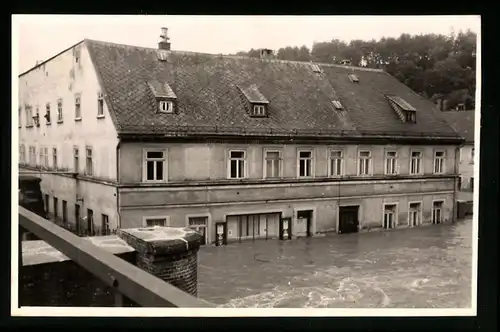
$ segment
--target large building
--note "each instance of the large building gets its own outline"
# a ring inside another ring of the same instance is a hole
[[[474,161],[475,157],[474,138],[475,133],[474,128],[475,112],[473,111],[449,111],[441,113],[444,117],[460,136],[464,137],[465,141],[460,147],[459,160],[459,166],[458,170],[460,177],[458,186],[460,190],[467,191],[473,191],[474,187]]]
[[[39,174],[48,212],[52,217],[91,231],[147,226],[190,226],[202,231],[208,244],[221,238],[229,240],[305,236],[334,231],[341,233],[370,229],[414,226],[453,220],[457,178],[458,148],[463,140],[442,117],[434,105],[382,70],[346,66],[276,60],[268,50],[263,50],[261,58],[254,58],[171,51],[169,42],[164,41],[155,49],[84,40],[19,76],[19,135],[21,171]]]

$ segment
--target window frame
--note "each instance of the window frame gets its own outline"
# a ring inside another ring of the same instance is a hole
[[[344,175],[344,149],[342,148],[330,148],[327,150],[328,170],[328,177],[337,178],[335,177],[340,177]],[[332,174],[332,163],[333,159],[338,159],[336,158],[332,158],[332,152],[340,152],[340,174]]]
[[[440,211],[440,217],[439,224],[443,223],[444,222],[443,211],[444,213],[445,201],[444,199],[437,199],[432,201],[431,212],[431,223],[433,224],[437,224],[439,223],[435,223],[434,217],[435,215],[434,210],[436,209],[435,204],[436,203],[441,203],[441,206],[439,207]]]
[[[97,94],[97,116],[95,116],[99,119],[101,119],[105,117],[104,114],[104,97],[103,93],[99,91]]]
[[[63,123],[64,118],[63,117],[63,102],[62,98],[59,98],[57,101],[57,123]]]
[[[387,175],[398,175],[398,159],[399,155],[397,150],[395,149],[386,149],[384,152],[384,174]],[[394,170],[394,172],[390,173],[388,171],[388,163],[389,159],[393,159],[394,161],[394,166],[393,164]],[[394,157],[389,158],[388,153],[393,153],[395,154]]]
[[[19,163],[21,164],[25,164],[26,162],[26,151],[25,146],[24,144],[20,144],[19,149]]]
[[[81,111],[82,95],[81,93],[75,93],[74,98],[74,104],[75,108],[74,119],[76,121],[81,121],[82,117]]]
[[[267,109],[266,105],[262,104],[253,104],[252,107],[252,114],[253,116],[262,117],[267,115]]]
[[[168,149],[161,147],[156,148],[152,147],[144,148],[143,147],[142,178],[142,182],[147,183],[164,183],[168,182]],[[156,162],[162,161],[163,179],[160,180],[156,179],[156,174],[154,174],[155,180],[147,180],[147,165],[148,161],[154,161],[156,170]],[[163,158],[159,159],[160,158],[148,158],[147,156],[148,152],[163,152]]]
[[[407,219],[408,227],[417,227],[423,224],[423,201],[409,201],[408,204],[408,208]],[[418,217],[418,222],[416,226],[412,226],[410,222],[410,214],[412,211],[410,210],[410,206],[413,204],[419,204]]]
[[[158,103],[158,110],[160,113],[169,114],[173,114],[175,110],[175,105],[173,101],[171,100],[159,100]],[[163,110],[162,105],[170,105],[170,110]]]
[[[385,202],[381,204],[383,204],[382,213],[382,222],[381,220],[382,225],[382,229],[386,230],[387,229],[396,229],[399,225],[399,202]],[[384,225],[385,216],[386,212],[386,206],[395,206],[395,211],[393,211],[394,217],[393,223],[393,227],[389,228],[385,228]]]
[[[434,153],[433,164],[433,174],[445,174],[446,172],[446,151],[443,149],[435,149],[433,155]],[[436,172],[436,168],[438,160],[441,160],[441,168],[439,172]],[[444,154],[440,157],[437,156],[437,153],[442,153]]]
[[[53,147],[52,150],[52,165],[54,169],[58,169],[58,151],[57,147]]]
[[[46,105],[46,111],[45,115],[46,121],[46,126],[51,125],[52,121],[51,120],[51,107],[50,102],[47,102]]]
[[[263,155],[264,156],[263,161],[263,178],[266,179],[278,179],[283,177],[283,151],[282,149],[272,148],[264,148]],[[277,159],[267,159],[267,153],[270,152],[276,152],[279,154],[278,161],[278,175],[276,176],[269,176],[267,173],[267,166],[268,160],[273,160],[275,161]]]
[[[297,170],[296,172],[297,178],[301,179],[314,178],[315,173],[314,172],[315,163],[314,162],[314,149],[312,148],[297,148],[297,152],[296,165]],[[301,176],[300,173],[300,164],[301,160],[310,160],[310,166],[309,175]],[[301,152],[309,152],[310,154],[310,158],[301,158],[300,155]]]
[[[76,146],[74,146],[73,149],[73,169],[75,173],[79,174],[80,172],[80,153],[79,155],[80,148]]]
[[[168,215],[163,215],[159,216],[143,216],[142,222],[143,228],[163,227],[170,227],[170,216]],[[163,226],[148,226],[147,223],[148,220],[153,220],[156,219],[164,219],[165,221],[165,225]]]
[[[232,149],[227,149],[227,153],[226,155],[227,161],[226,165],[227,169],[227,179],[232,180],[236,180],[247,179],[248,177],[248,168],[247,157],[248,153],[246,148],[230,148]],[[233,161],[234,160],[239,160],[243,161],[243,172],[244,172],[243,176],[237,177],[231,177],[231,161]],[[243,158],[232,158],[231,155],[232,152],[243,152]]]
[[[369,149],[358,149],[358,156],[357,161],[358,159],[357,168],[357,175],[360,176],[371,176],[373,173],[373,163],[372,159],[373,159],[372,151]],[[364,160],[368,160],[368,167],[367,174],[362,174],[360,169],[361,165],[361,160],[363,159]],[[369,154],[368,158],[364,157],[362,158],[361,153],[364,152],[368,152]]]
[[[423,170],[424,165],[423,161],[424,157],[424,152],[421,150],[410,150],[409,171],[409,175],[423,175],[424,173],[424,168]],[[413,171],[412,173],[412,165],[414,157],[413,158],[413,153],[419,153],[420,157],[416,159],[420,160],[419,161],[419,167],[418,172],[414,173]]]
[[[85,149],[85,167],[84,174],[88,176],[93,176],[94,174],[94,167],[93,148],[90,146],[86,146]],[[89,167],[89,150],[90,152],[90,170]]]

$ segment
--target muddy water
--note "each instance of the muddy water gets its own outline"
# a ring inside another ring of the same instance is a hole
[[[222,307],[320,307],[355,308],[389,307],[404,308],[446,308],[471,307],[472,219],[452,225],[432,225],[413,228],[361,234],[336,235],[317,238],[307,238],[290,241],[264,240],[251,241],[222,247],[204,247],[199,253],[198,296]]]

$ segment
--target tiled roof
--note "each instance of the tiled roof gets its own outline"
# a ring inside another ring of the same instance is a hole
[[[347,74],[353,71],[342,67],[321,65],[322,73],[314,73],[310,63],[240,57],[169,51],[164,61],[158,60],[157,49],[121,45],[97,41],[85,40],[107,98],[118,132],[152,133],[171,126],[216,126],[222,131],[237,128],[244,128],[265,131],[275,130],[292,131],[342,131],[357,133],[358,128],[365,132],[380,131],[406,133],[428,132],[446,135],[455,133],[446,122],[438,117],[434,105],[416,94],[394,78],[384,72],[364,69],[355,70],[355,74],[360,78],[360,83],[353,84]],[[155,111],[155,97],[148,82],[159,82],[170,86],[177,97],[177,114],[160,114]],[[384,93],[398,95],[406,100],[418,110],[417,124],[403,124],[385,98]],[[238,88],[243,88],[249,99],[268,100],[268,118],[252,118],[246,110],[247,104]],[[344,106],[343,111],[336,110],[333,102],[338,99]]]
[[[420,132],[424,132],[430,135],[437,133],[454,135],[454,131],[440,115],[440,112],[432,102],[422,97],[390,75],[383,71],[367,70],[362,68],[334,66],[323,66],[324,72],[332,86],[340,96],[340,100],[349,116],[359,131],[401,131],[410,134]],[[417,110],[416,123],[403,122],[391,106],[387,95],[401,98]],[[354,83],[349,79],[349,74],[355,74],[359,79],[360,83]]]
[[[446,120],[455,130],[458,133],[465,138],[466,142],[470,143],[474,142],[474,129],[475,111],[447,111],[445,112],[441,112],[442,115]]]

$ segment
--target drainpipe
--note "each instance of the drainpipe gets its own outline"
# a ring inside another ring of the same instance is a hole
[[[116,172],[117,180],[116,193],[116,197],[117,217],[118,215],[117,224],[117,228],[121,230],[121,216],[120,212],[121,210],[120,205],[119,194],[120,174],[120,140],[119,140],[116,147]]]
[[[455,223],[457,220],[457,203],[458,205],[457,198],[457,178],[458,166],[460,161],[458,158],[460,151],[461,147],[465,146],[463,145],[465,144],[460,144],[455,148],[454,169],[454,178],[453,185],[454,183],[453,197],[452,214],[453,212],[452,223]]]

